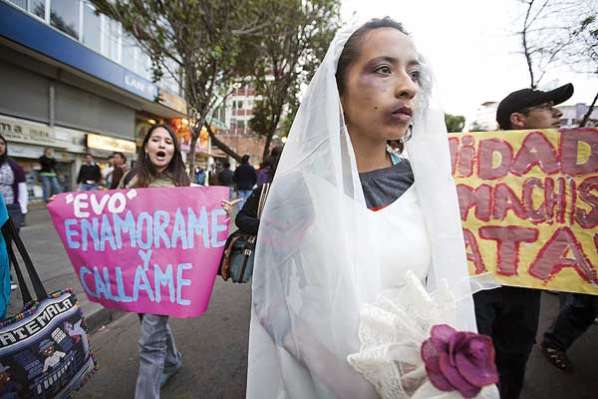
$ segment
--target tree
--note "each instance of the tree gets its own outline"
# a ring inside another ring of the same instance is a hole
[[[263,153],[263,159],[267,157],[272,138],[278,129],[283,125],[285,113],[292,117],[299,106],[298,95],[301,86],[309,81],[323,58],[330,42],[339,24],[340,0],[254,0],[253,7],[259,20],[269,20],[259,35],[247,36],[243,46],[243,53],[251,56],[254,62],[248,63],[246,73],[252,80],[258,99],[253,109],[254,116],[250,123],[251,130],[266,137]]]
[[[200,1],[124,0],[90,0],[98,11],[121,23],[124,30],[136,39],[139,44],[149,55],[152,61],[154,80],[157,81],[166,73],[173,77],[183,89],[188,108],[189,119],[193,121],[190,154],[190,174],[194,170],[195,148],[202,126],[209,126],[209,117],[226,96],[225,89],[231,87],[238,75],[241,39],[246,35],[257,33],[263,24],[246,12],[253,0],[204,0]],[[217,146],[233,158],[240,160],[240,156],[216,137],[212,129],[208,129],[213,144]]]
[[[550,68],[565,65],[580,73],[598,74],[598,12],[596,3],[591,1],[577,0],[517,0],[524,6],[524,14],[521,32],[516,32],[520,35],[523,52],[529,72],[531,88],[536,88]],[[584,126],[587,122],[598,99],[597,92],[580,126]]]
[[[454,115],[446,113],[445,114],[445,122],[447,129],[448,132],[462,132],[465,124],[465,117],[461,115]]]
[[[570,34],[573,44],[568,52],[570,63],[578,68],[581,66],[580,72],[598,75],[598,11],[596,7],[588,7],[579,17],[579,23],[572,28]],[[588,121],[598,100],[598,92],[597,92],[581,122],[579,127],[584,127]]]

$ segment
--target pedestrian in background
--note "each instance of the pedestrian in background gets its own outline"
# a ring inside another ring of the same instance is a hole
[[[253,189],[257,182],[257,174],[254,167],[249,164],[250,156],[246,154],[242,157],[240,165],[236,169],[233,176],[233,180],[236,186],[238,193],[238,197],[240,200],[239,209],[243,207],[244,203],[251,194]]]
[[[197,166],[195,169],[195,174],[194,172],[195,178],[195,183],[199,185],[205,185],[206,177],[206,172],[201,166]]]
[[[7,156],[8,148],[6,139],[0,134],[0,191],[9,215],[18,233],[20,228],[24,223],[27,212],[28,198],[28,193],[26,183],[25,173],[22,167],[15,161]],[[12,291],[18,286],[13,282],[11,274],[10,281],[10,287]]]
[[[283,150],[283,146],[277,146],[272,149],[268,158],[268,164],[267,173],[264,173],[263,182],[255,188],[235,218],[235,223],[241,232],[246,234],[257,235],[259,226],[258,210],[263,184],[270,183],[272,182],[275,174],[277,165]]]
[[[76,182],[79,186],[79,191],[89,191],[98,189],[99,185],[102,180],[102,175],[99,166],[95,163],[92,155],[88,153],[85,156],[85,162],[80,168]]]
[[[182,367],[182,354],[176,350],[175,340],[168,322],[169,317],[164,315],[145,314],[140,316],[141,320],[141,330],[139,342],[139,368],[135,392],[135,399],[151,399],[160,397],[160,388]],[[158,124],[148,130],[138,156],[138,161],[134,169],[125,175],[121,181],[119,188],[173,187],[190,186],[190,180],[185,169],[178,142],[174,133],[168,125]]]
[[[538,326],[541,296],[541,290],[521,287],[503,286],[495,289],[478,292],[474,296],[477,323],[479,332],[492,337],[496,351],[496,362],[500,378],[499,387],[501,399],[517,399],[522,389],[527,362],[535,341]],[[573,93],[573,85],[568,84],[548,92],[530,89],[522,89],[509,94],[498,105],[496,119],[502,130],[547,129],[560,127],[561,112],[553,106],[569,99]]]
[[[110,182],[109,189],[116,189],[128,169],[127,164],[127,159],[125,155],[121,152],[114,152],[112,157],[112,161],[113,169],[110,178]]]
[[[234,183],[233,178],[233,173],[230,168],[230,163],[226,160],[223,164],[223,168],[217,173],[217,184],[222,186],[233,187]]]
[[[62,192],[62,190],[57,177],[56,166],[57,162],[54,156],[53,148],[45,148],[43,155],[38,159],[41,167],[39,174],[42,185],[43,194],[43,198],[46,203],[48,203],[50,197],[51,197]]]
[[[27,212],[28,196],[25,173],[21,166],[7,155],[8,151],[7,141],[4,137],[0,135],[0,191],[3,197],[10,217],[18,230],[24,223],[24,218]]]

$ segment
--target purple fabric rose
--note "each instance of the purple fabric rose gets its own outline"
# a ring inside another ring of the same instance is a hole
[[[447,324],[432,326],[431,335],[421,346],[421,356],[425,364],[427,374],[432,384],[441,391],[452,391],[457,390],[464,398],[473,398],[480,392],[482,387],[498,383],[498,374],[495,363],[495,351],[490,337],[470,332],[457,331]]]

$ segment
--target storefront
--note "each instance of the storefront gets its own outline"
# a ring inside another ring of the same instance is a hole
[[[85,144],[86,132],[79,131],[56,126],[52,127],[43,124],[0,114],[0,134],[8,141],[8,155],[20,164],[25,169],[30,198],[38,199],[43,196],[38,174],[40,167],[38,159],[43,153],[45,148],[53,148],[54,156],[58,162],[56,169],[60,183],[64,190],[72,190],[74,186],[78,165],[86,151]]]

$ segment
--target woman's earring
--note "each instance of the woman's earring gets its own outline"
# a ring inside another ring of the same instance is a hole
[[[403,137],[401,137],[400,141],[403,145],[404,144],[413,137],[413,125],[410,124],[408,128],[408,130]]]

